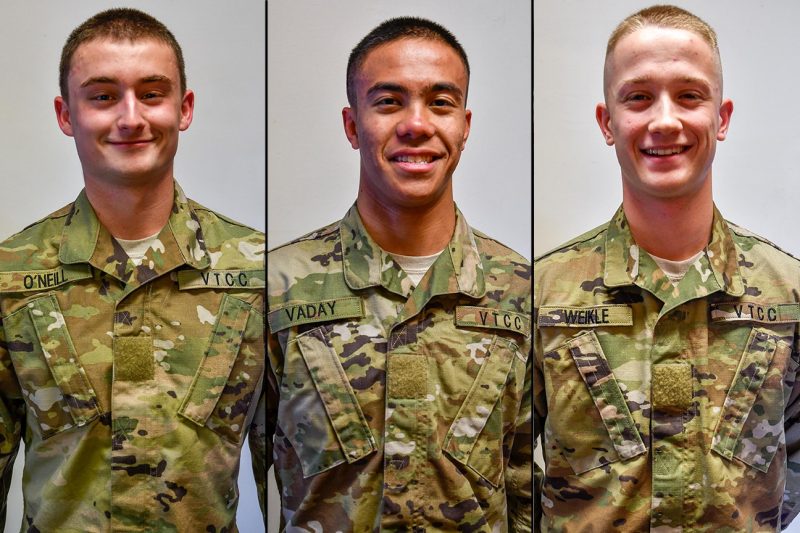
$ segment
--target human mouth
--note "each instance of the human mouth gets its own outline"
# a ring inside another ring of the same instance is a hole
[[[428,164],[432,162],[434,158],[432,155],[400,155],[393,158],[393,160],[402,163]]]
[[[647,155],[661,157],[674,155],[682,153],[690,148],[687,146],[672,146],[674,147],[652,148],[647,148],[640,150]]]

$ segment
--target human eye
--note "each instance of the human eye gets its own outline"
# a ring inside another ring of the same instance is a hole
[[[154,91],[149,91],[145,93],[144,93],[141,98],[145,100],[158,98],[162,96],[162,94],[158,92]]]
[[[632,93],[625,96],[624,100],[630,102],[641,102],[648,101],[649,97],[643,93]]]
[[[110,94],[100,93],[102,94],[97,94],[90,96],[90,100],[101,102],[105,102],[110,101],[112,100],[112,96]]]
[[[399,100],[392,96],[384,96],[379,98],[375,101],[375,105],[379,107],[391,106],[395,106],[400,104]]]
[[[430,106],[443,108],[450,107],[454,107],[455,103],[450,98],[442,97],[438,97],[433,99]]]

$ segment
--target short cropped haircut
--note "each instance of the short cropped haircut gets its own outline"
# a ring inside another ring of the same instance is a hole
[[[467,76],[467,88],[469,83],[470,70],[467,55],[463,48],[454,35],[440,24],[427,19],[416,17],[398,17],[389,19],[383,22],[367,34],[352,50],[348,60],[346,80],[346,87],[348,102],[352,108],[356,105],[355,77],[370,52],[377,47],[399,39],[427,39],[439,41],[448,45],[457,52],[462,60]]]
[[[673,5],[655,5],[639,11],[625,18],[614,30],[608,40],[606,51],[606,64],[609,56],[614,50],[620,40],[624,37],[648,26],[689,31],[701,37],[710,47],[714,53],[721,82],[722,78],[721,62],[716,33],[710,25],[689,11]]]
[[[132,42],[148,39],[154,39],[170,46],[175,54],[179,71],[181,94],[185,93],[186,85],[185,64],[181,48],[174,36],[165,25],[150,15],[139,10],[128,8],[116,8],[103,11],[93,16],[74,29],[69,36],[62,50],[59,68],[59,81],[61,96],[68,101],[68,77],[72,59],[76,51],[81,44],[98,39],[109,39],[115,41],[128,40]]]

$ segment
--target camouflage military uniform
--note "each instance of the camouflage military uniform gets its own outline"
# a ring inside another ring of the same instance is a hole
[[[800,262],[760,238],[725,221],[715,209],[712,236],[706,252],[692,266],[676,288],[647,253],[636,246],[621,208],[610,222],[537,259],[534,266],[534,432],[542,435],[546,472],[537,471],[536,494],[542,532],[741,532],[777,531],[796,514],[800,481],[800,425],[794,424],[800,406],[796,378],[800,348]]]
[[[224,218],[187,199],[176,185],[172,215],[140,266],[135,266],[98,220],[85,195],[0,244],[0,454],[5,488],[10,482],[13,462],[21,437],[27,446],[23,485],[25,503],[23,531],[57,532],[154,531],[209,532],[236,531],[237,479],[241,446],[248,430],[257,479],[263,495],[265,473],[263,296],[264,278],[264,235]]]
[[[368,235],[354,205],[344,219],[268,253],[269,326],[267,388],[268,463],[271,432],[274,428],[274,461],[283,506],[281,530],[327,532],[412,531],[461,531],[484,532],[531,531],[532,476],[530,325],[530,264],[516,253],[469,227],[459,212],[451,241],[416,288],[396,263]]]

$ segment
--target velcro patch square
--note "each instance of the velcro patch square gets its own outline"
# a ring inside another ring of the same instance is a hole
[[[692,366],[684,363],[669,363],[667,364],[656,364],[652,366],[652,404],[655,409],[664,410],[686,410],[691,407],[693,394],[692,375]]]
[[[389,399],[421,399],[427,396],[427,357],[419,354],[388,354],[387,359],[388,363],[387,382]]]
[[[139,336],[135,337],[118,337],[114,339],[113,353],[114,381],[144,381],[153,379],[155,363],[153,353],[153,342],[151,336]]]

